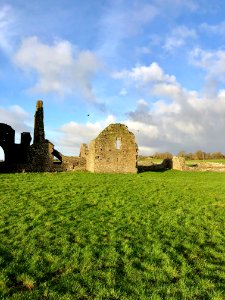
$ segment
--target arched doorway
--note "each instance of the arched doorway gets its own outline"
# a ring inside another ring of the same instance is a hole
[[[4,162],[5,160],[5,154],[3,149],[0,145],[0,162]]]

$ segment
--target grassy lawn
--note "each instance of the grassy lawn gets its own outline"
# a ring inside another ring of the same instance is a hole
[[[195,164],[196,164],[207,162],[205,163],[210,162],[225,164],[225,159],[209,159],[205,160],[186,160],[186,164],[190,165]]]
[[[77,173],[9,174],[0,174],[1,187],[0,192],[0,299],[164,299],[225,299],[225,173],[166,171],[162,173],[145,173],[129,175]]]

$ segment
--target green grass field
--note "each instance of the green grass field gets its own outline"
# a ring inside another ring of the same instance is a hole
[[[166,171],[168,172],[153,172],[129,175],[77,173],[7,174],[0,174],[0,201],[1,205],[0,216],[0,299],[155,299],[225,299],[225,173]]]
[[[187,160],[186,163],[188,165],[197,164],[207,162],[205,163],[209,162],[218,163],[225,164],[225,159],[208,159],[206,160]]]
[[[225,159],[206,159],[204,160],[186,160],[186,164],[189,165],[197,164],[207,162],[205,163],[210,162],[225,164]],[[158,164],[162,163],[163,159],[157,159],[149,157],[143,157],[139,158],[139,164],[146,163],[153,163]]]

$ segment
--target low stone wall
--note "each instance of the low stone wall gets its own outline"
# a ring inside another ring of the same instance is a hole
[[[65,171],[85,171],[86,169],[86,159],[82,157],[64,156],[63,155],[62,162],[62,170]]]
[[[220,163],[208,162],[200,162],[200,163],[192,167],[187,167],[189,171],[203,171],[220,172],[225,172],[225,165]]]

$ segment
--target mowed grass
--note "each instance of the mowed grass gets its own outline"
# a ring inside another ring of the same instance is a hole
[[[187,165],[192,164],[206,163],[211,162],[216,163],[225,164],[225,159],[208,159],[204,160],[186,160],[186,163]]]
[[[0,192],[0,299],[210,299],[225,299],[225,173],[210,173],[169,171],[161,173],[145,173],[128,175],[122,174],[58,173],[48,173],[0,174],[1,187]]]

